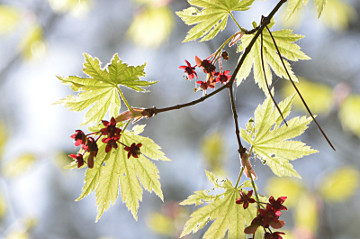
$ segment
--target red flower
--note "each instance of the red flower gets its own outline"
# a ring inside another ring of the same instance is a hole
[[[120,135],[116,135],[116,136],[109,137],[107,138],[103,138],[102,141],[103,142],[107,144],[105,150],[106,153],[111,152],[109,151],[113,148],[118,148],[117,142],[120,138]]]
[[[280,197],[279,197],[276,201],[272,195],[269,199],[269,202],[271,207],[274,211],[287,210],[287,208],[286,207],[282,205],[287,198],[286,196]]]
[[[84,133],[82,132],[84,131],[79,130],[74,131],[77,132],[69,137],[73,139],[74,139],[75,142],[74,143],[75,146],[78,146],[85,143],[86,139],[86,137]]]
[[[83,155],[78,153],[79,154],[70,154],[69,156],[74,159],[75,159],[78,165],[77,167],[79,168],[84,165],[84,162]]]
[[[253,191],[254,190],[250,190],[246,195],[243,191],[240,191],[240,199],[239,197],[236,201],[237,204],[243,204],[243,208],[246,209],[249,205],[249,203],[255,203],[255,200],[252,198],[251,198]]]
[[[204,81],[198,81],[195,83],[200,84],[200,88],[204,90],[207,90],[209,88],[214,88],[215,86],[215,84],[214,83],[210,83],[209,81],[202,82]]]
[[[282,239],[282,236],[279,235],[285,235],[285,233],[281,232],[273,232],[269,233],[271,232],[266,232],[264,238],[265,239]]]
[[[117,122],[116,121],[114,117],[112,117],[109,123],[109,121],[102,120],[103,125],[107,128],[103,128],[99,131],[104,135],[109,135],[107,136],[111,137],[115,135],[120,135],[121,131],[121,129],[116,127]]]
[[[188,79],[192,80],[194,77],[198,78],[197,73],[194,71],[196,66],[193,67],[186,59],[185,61],[187,65],[188,66],[180,66],[179,69],[183,69],[186,74],[188,75]]]
[[[136,158],[138,158],[138,156],[140,153],[140,147],[143,145],[140,143],[137,144],[133,143],[132,144],[129,148],[129,146],[125,146],[124,150],[128,151],[128,157],[129,159],[131,155],[132,156]]]
[[[205,73],[209,73],[213,75],[214,77],[216,67],[208,60],[204,59],[206,60],[201,60],[199,57],[195,56],[195,61],[198,67],[202,68]]]
[[[98,151],[98,147],[96,142],[93,137],[88,137],[85,144],[82,147],[84,150],[89,152],[88,162],[88,166],[89,168],[93,168],[94,164],[94,157],[96,157]]]
[[[217,72],[216,71],[215,75],[217,78],[216,77],[216,82],[220,82],[219,81],[223,84],[225,84],[230,80],[231,76],[232,75],[227,75],[231,72],[228,70],[224,71],[223,73]]]

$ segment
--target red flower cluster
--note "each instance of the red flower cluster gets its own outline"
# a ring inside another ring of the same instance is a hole
[[[230,80],[231,76],[230,74],[229,76],[230,71],[226,70],[227,71],[222,71],[222,69],[220,59],[216,58],[219,62],[220,68],[220,72],[216,72],[216,68],[213,62],[214,60],[212,61],[208,60],[211,56],[209,58],[202,60],[197,56],[195,56],[195,60],[196,64],[197,65],[193,66],[186,60],[185,61],[187,65],[181,66],[180,65],[179,69],[183,69],[186,74],[187,74],[187,78],[191,80],[195,78],[198,79],[197,73],[195,72],[195,68],[197,67],[201,68],[206,75],[206,77],[204,81],[196,81],[196,82],[199,86],[199,88],[205,91],[209,88],[214,88],[217,82],[221,82],[221,84],[225,84]],[[222,55],[226,56],[224,58],[224,59],[228,59],[228,57],[227,53]]]
[[[95,158],[98,151],[98,148],[95,140],[91,137],[89,137],[83,133],[84,132],[80,130],[76,130],[74,135],[69,136],[75,141],[74,144],[76,146],[81,146],[81,148],[85,151],[83,154],[74,154],[68,155],[71,157],[75,159],[78,165],[78,168],[82,166],[84,163],[83,155],[86,152],[89,152],[89,156],[87,162],[89,168],[92,168],[94,164],[94,156]]]
[[[269,199],[269,203],[267,203],[265,209],[259,209],[258,215],[252,220],[251,225],[245,228],[244,232],[247,234],[254,234],[259,226],[261,226],[268,230],[265,234],[265,239],[282,239],[281,235],[285,233],[279,232],[272,232],[269,227],[277,229],[282,228],[286,223],[278,218],[282,215],[281,210],[287,210],[287,208],[281,204],[283,204],[287,197],[279,197],[276,201],[272,195]],[[248,195],[243,196],[236,201],[240,201],[242,200],[244,204],[245,209],[245,202],[250,203],[252,192],[247,194]]]
[[[116,121],[114,117],[112,117],[110,121],[111,122],[103,120],[102,122],[103,124],[106,128],[101,129],[100,131],[103,135],[107,135],[108,137],[102,139],[102,142],[107,144],[105,150],[106,153],[110,152],[112,148],[118,148],[117,142],[119,141],[121,134],[121,129],[116,127],[117,122]]]
[[[98,150],[97,141],[103,136],[104,136],[101,141],[106,144],[105,150],[106,154],[110,152],[112,148],[118,148],[118,143],[124,146],[124,150],[128,151],[128,159],[131,156],[138,158],[140,154],[140,147],[143,145],[140,143],[134,143],[130,146],[128,146],[118,141],[120,140],[122,130],[116,126],[117,122],[113,116],[110,121],[103,120],[102,123],[105,127],[96,132],[86,135],[80,130],[76,130],[74,134],[70,136],[74,141],[75,146],[80,146],[84,151],[83,153],[71,154],[69,156],[74,159],[75,159],[78,167],[79,168],[84,165],[84,154],[89,151],[89,155],[87,159],[87,164],[89,168],[93,168],[94,164],[94,158],[96,157]],[[94,135],[101,134],[96,140],[92,137],[89,137],[89,135]]]

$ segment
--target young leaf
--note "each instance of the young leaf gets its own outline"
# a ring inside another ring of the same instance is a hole
[[[181,237],[182,237],[191,233],[195,233],[206,225],[209,221],[214,221],[202,237],[208,239],[214,238],[215,239],[223,238],[228,230],[229,239],[245,239],[245,235],[244,231],[245,227],[245,221],[249,225],[253,218],[246,221],[245,220],[245,215],[251,211],[255,216],[256,212],[256,208],[251,205],[245,210],[240,206],[236,204],[236,200],[239,196],[239,189],[234,188],[231,182],[227,179],[222,185],[214,184],[215,187],[223,189],[226,192],[216,195],[210,195],[204,191],[198,191],[196,192],[181,203],[181,205],[186,205],[193,204],[197,205],[202,204],[204,200],[209,204],[198,209],[191,214],[190,218],[185,225]],[[207,173],[207,177],[214,175]],[[202,199],[200,197],[200,195],[206,196]],[[216,179],[212,180],[209,180],[216,183]]]
[[[175,13],[188,25],[197,25],[190,29],[184,41],[185,42],[203,38],[199,41],[206,41],[210,40],[216,36],[220,31],[224,30],[226,26],[229,14],[233,11],[243,11],[248,10],[254,1],[254,0],[188,0],[189,4],[196,7],[190,7],[181,11]],[[199,7],[202,10],[198,10]]]
[[[253,151],[259,158],[264,160],[275,174],[279,176],[293,176],[300,177],[289,161],[317,152],[316,150],[312,149],[304,143],[300,141],[292,141],[290,139],[300,135],[307,129],[308,125],[311,121],[311,118],[306,116],[293,118],[287,121],[288,126],[280,124],[282,120],[277,110],[274,110],[274,106],[269,96],[263,104],[258,106],[255,112],[254,126],[247,129],[248,130],[241,129],[241,137],[250,144]],[[285,118],[290,112],[293,99],[293,95],[278,104]]]
[[[237,75],[237,85],[240,85],[243,79],[246,79],[250,73],[253,66],[254,77],[255,81],[267,96],[268,93],[262,68],[261,61],[261,41],[259,36],[251,51],[245,60]],[[272,33],[282,56],[290,61],[306,60],[310,59],[306,54],[301,51],[299,46],[294,43],[304,37],[303,36],[292,33],[292,30],[288,30],[283,30],[272,32]],[[271,86],[272,78],[271,68],[277,76],[288,79],[286,72],[277,53],[276,48],[269,33],[265,30],[263,33],[263,50],[264,55],[265,71],[268,82]],[[238,48],[238,52],[242,52],[247,47],[253,37],[253,34],[243,35],[241,39],[241,43]],[[291,68],[290,63],[286,60],[284,60],[286,66],[293,80],[298,81]]]
[[[308,3],[308,0],[288,0],[287,10],[286,19],[288,19],[299,10]]]
[[[317,9],[318,13],[318,17],[320,17],[324,7],[327,1],[328,0],[315,0],[315,2]]]
[[[106,154],[105,149],[106,144],[98,140],[99,149],[92,169],[88,168],[85,174],[85,183],[80,196],[76,201],[81,200],[95,190],[96,196],[96,202],[98,213],[96,219],[97,222],[102,215],[110,206],[114,204],[118,196],[120,186],[122,200],[126,205],[137,221],[137,212],[139,207],[139,203],[142,199],[143,190],[141,184],[146,191],[153,192],[163,201],[163,195],[159,179],[159,172],[157,168],[147,157],[154,160],[169,160],[160,149],[160,148],[155,142],[148,138],[137,135],[130,131],[122,131],[120,142],[125,145],[130,145],[135,142],[142,144],[140,151],[141,154],[136,158],[128,154],[120,144],[118,148],[114,148]],[[87,154],[84,154],[84,160],[86,161]]]
[[[141,92],[147,91],[143,88],[156,83],[148,81],[140,80],[139,77],[145,76],[144,65],[134,67],[122,62],[119,58],[117,54],[114,55],[109,65],[102,69],[101,64],[98,58],[93,58],[87,53],[84,54],[85,60],[83,72],[90,77],[84,78],[75,76],[63,77],[57,77],[65,84],[69,84],[73,90],[79,92],[77,96],[71,95],[57,102],[64,105],[74,111],[82,111],[91,106],[91,108],[87,111],[83,125],[90,123],[97,123],[104,118],[107,112],[109,112],[110,117],[115,117],[119,112],[120,108],[120,104],[119,92],[122,98],[123,96],[118,85],[125,86],[138,92],[143,91]],[[126,98],[122,100],[126,103]]]

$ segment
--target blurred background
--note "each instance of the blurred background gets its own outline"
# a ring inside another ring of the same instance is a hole
[[[52,104],[73,92],[62,84],[55,76],[83,75],[82,69],[84,51],[98,58],[105,64],[117,52],[121,59],[131,65],[140,65],[147,61],[146,80],[160,80],[146,95],[124,91],[131,105],[138,107],[163,107],[187,102],[202,97],[202,91],[194,93],[195,83],[185,79],[178,67],[185,64],[185,59],[194,64],[194,56],[205,58],[214,52],[220,44],[238,29],[230,20],[224,32],[208,43],[181,43],[189,29],[174,13],[188,7],[188,3],[183,0],[1,0],[0,5],[0,181],[0,238],[14,239],[38,238],[42,239],[79,238],[95,239],[178,238],[185,222],[194,208],[177,205],[194,191],[209,188],[204,171],[206,169],[235,181],[240,169],[233,121],[227,93],[221,93],[193,107],[165,113],[139,123],[147,125],[143,135],[150,137],[161,146],[172,162],[157,162],[165,199],[164,204],[155,195],[145,192],[136,222],[120,199],[106,212],[98,223],[94,223],[96,214],[94,194],[78,202],[73,201],[80,195],[85,171],[62,169],[72,160],[66,155],[77,152],[69,136],[79,127],[85,113],[71,112],[62,106]],[[298,43],[313,60],[294,63],[292,67],[302,82],[299,86],[310,107],[336,148],[333,152],[313,123],[300,139],[320,151],[316,154],[296,161],[294,167],[304,179],[274,178],[271,171],[258,160],[252,159],[260,192],[265,195],[289,196],[286,206],[290,209],[285,214],[287,238],[307,239],[320,238],[357,239],[360,222],[360,194],[358,190],[360,158],[360,3],[356,0],[329,0],[319,21],[314,2],[310,0],[305,8],[289,19],[285,19],[285,8],[277,14],[275,30],[290,27],[298,34],[307,35]],[[265,96],[250,77],[235,90],[240,125],[243,129],[259,103],[263,102]],[[234,14],[242,26],[251,30],[251,21],[259,22],[261,15],[267,15],[278,1],[272,0],[262,1],[256,0],[251,10]],[[294,93],[288,81],[276,79],[274,84],[278,101]],[[223,65],[224,69],[233,70],[239,55],[234,47],[226,47],[231,59]],[[306,114],[304,107],[298,102],[292,115]],[[199,232],[186,238],[200,238],[204,231]]]

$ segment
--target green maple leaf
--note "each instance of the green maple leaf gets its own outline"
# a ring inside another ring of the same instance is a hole
[[[244,231],[246,222],[249,226],[256,213],[256,206],[250,205],[245,211],[241,205],[236,204],[236,199],[239,198],[239,191],[243,185],[237,188],[233,186],[230,180],[220,181],[216,180],[214,175],[210,172],[206,172],[209,181],[213,183],[215,188],[219,188],[225,192],[215,195],[210,195],[208,191],[204,190],[195,192],[195,194],[188,197],[187,199],[180,203],[180,205],[190,205],[192,204],[199,205],[205,202],[209,204],[198,209],[192,213],[189,220],[185,224],[184,228],[180,237],[182,237],[191,233],[195,233],[206,225],[208,222],[213,221],[205,233],[203,237],[209,239],[213,238],[216,239],[223,238],[228,231],[228,238],[233,239],[245,239],[246,237]]]
[[[294,43],[304,37],[303,36],[292,33],[292,30],[281,30],[272,32],[273,37],[274,37],[280,52],[284,58],[284,62],[293,80],[298,81],[291,68],[290,64],[286,59],[290,61],[306,60],[310,59],[306,54],[301,51],[299,46]],[[245,60],[237,75],[237,83],[239,86],[243,79],[247,78],[253,67],[254,77],[255,81],[267,96],[268,92],[266,85],[263,73],[261,61],[261,40],[259,36],[249,54],[245,59]],[[268,33],[266,29],[263,32],[263,47],[265,71],[268,82],[271,86],[272,78],[271,68],[277,76],[289,79],[278,55],[275,46],[269,33]],[[248,35],[244,35],[241,39],[241,43],[238,48],[238,51],[241,52],[245,49],[253,38],[253,33]]]
[[[109,207],[115,203],[119,194],[119,186],[122,200],[137,221],[137,214],[139,206],[139,202],[142,201],[143,188],[149,192],[153,192],[163,201],[163,195],[159,179],[159,172],[157,168],[149,159],[156,160],[162,160],[167,161],[169,160],[160,149],[158,145],[149,138],[134,134],[134,132],[126,130],[122,132],[120,140],[124,145],[130,145],[135,142],[143,144],[140,149],[141,153],[138,158],[132,157],[128,158],[128,152],[124,150],[123,146],[119,145],[119,148],[115,149],[113,148],[109,153],[105,153],[105,144],[99,141],[99,148],[98,153],[95,159],[94,167],[86,170],[84,184],[81,195],[75,200],[77,201],[82,199],[95,191],[98,213],[96,218],[96,222]],[[86,154],[84,158],[86,161]]]
[[[85,59],[83,72],[89,76],[85,78],[75,76],[63,77],[57,77],[65,84],[70,84],[72,90],[80,93],[77,96],[71,95],[57,102],[64,105],[74,111],[82,111],[90,107],[85,116],[85,120],[82,125],[90,123],[99,123],[104,117],[108,111],[111,118],[118,115],[120,110],[121,104],[119,94],[124,102],[127,102],[118,86],[124,86],[139,92],[145,92],[144,86],[146,87],[156,83],[156,82],[141,80],[138,78],[145,76],[144,67],[145,69],[145,64],[136,67],[128,65],[120,60],[117,54],[114,55],[110,63],[105,68],[101,68],[101,63],[98,58],[94,58],[85,53],[84,55]]]
[[[254,1],[255,0],[188,0],[189,4],[196,7],[190,7],[181,11],[175,13],[188,25],[197,25],[190,29],[184,41],[185,42],[195,40],[201,38],[201,41],[205,41],[209,40],[213,38],[221,31],[226,27],[227,22],[228,18],[232,11],[243,11],[248,10]],[[201,10],[197,9],[201,7]]]
[[[251,145],[251,149],[257,157],[264,160],[274,173],[279,176],[293,176],[300,177],[298,173],[294,170],[292,164],[288,161],[297,159],[317,152],[317,151],[306,145],[300,141],[289,140],[302,134],[308,128],[308,124],[311,122],[311,118],[306,116],[300,117],[295,117],[287,121],[288,126],[284,125],[281,125],[282,119],[279,113],[274,107],[273,103],[270,97],[268,97],[261,106],[260,104],[255,111],[255,118],[247,124],[246,130],[241,129],[241,137]],[[285,118],[289,115],[291,108],[294,96],[292,96],[279,103],[279,107]]]

